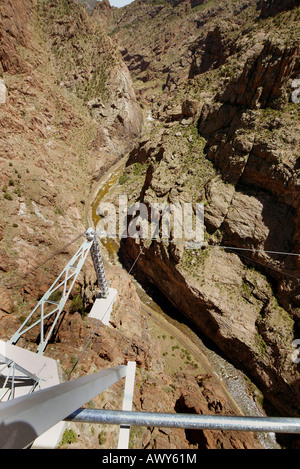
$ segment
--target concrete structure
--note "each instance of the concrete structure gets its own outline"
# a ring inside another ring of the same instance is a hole
[[[101,295],[96,300],[90,313],[88,317],[96,319],[100,321],[105,325],[109,326],[110,322],[111,314],[113,307],[115,301],[117,297],[117,290],[110,288],[108,290],[108,294],[107,298],[102,298]]]

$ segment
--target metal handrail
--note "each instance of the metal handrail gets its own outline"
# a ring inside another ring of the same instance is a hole
[[[70,422],[97,424],[124,425],[132,426],[170,428],[213,430],[233,431],[256,432],[286,433],[300,434],[300,418],[272,417],[259,417],[229,416],[161,413],[114,411],[108,410],[86,409],[79,409],[64,420]]]
[[[134,426],[213,430],[255,432],[287,433],[300,434],[300,418],[275,417],[277,418],[261,417],[227,416],[185,414],[178,414],[137,412],[124,410],[119,411],[83,409],[82,406],[91,399],[127,375],[127,366],[119,366],[55,386],[34,393],[30,395],[14,399],[0,404],[0,448],[18,449],[28,446],[39,436],[59,422],[66,421],[85,423],[97,423],[124,426]],[[74,412],[74,408],[80,409]]]

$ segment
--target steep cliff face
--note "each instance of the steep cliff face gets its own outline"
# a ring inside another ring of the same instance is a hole
[[[92,14],[94,10],[98,3],[98,0],[76,0],[77,3],[81,3],[85,8],[88,13],[91,14]]]
[[[268,400],[283,414],[299,415],[300,387],[299,366],[292,361],[293,340],[299,338],[299,258],[278,253],[299,254],[299,107],[291,98],[295,80],[299,77],[299,9],[295,3],[246,0],[240,2],[203,0],[138,1],[121,10],[111,8],[108,2],[60,0],[46,1],[1,0],[0,39],[0,180],[2,195],[0,199],[0,321],[1,338],[9,338],[70,257],[72,249],[67,249],[43,268],[29,275],[28,271],[84,230],[84,207],[93,181],[121,156],[130,152],[126,170],[118,187],[133,201],[166,203],[203,202],[205,206],[206,249],[186,250],[183,243],[171,239],[166,242],[123,240],[121,251],[125,260],[138,260],[136,266],[147,281],[151,282],[233,362],[258,383]],[[202,372],[197,375],[189,362],[186,373],[163,374],[163,359],[158,344],[151,342],[147,323],[141,319],[140,307],[132,281],[116,269],[108,274],[120,292],[120,300],[114,313],[113,330],[102,328],[95,336],[79,374],[132,359],[137,361],[140,369],[135,399],[136,409],[144,410],[207,413],[233,413],[218,385]],[[143,447],[212,448],[260,447],[252,436],[203,432],[197,434],[152,432],[148,430],[135,441]],[[61,329],[57,331],[49,353],[62,360],[65,369],[71,369],[75,351],[78,357],[91,330],[78,314],[71,311]],[[90,264],[77,285],[81,293],[93,300],[94,275]],[[134,91],[152,115],[143,137],[134,144],[142,129],[142,116]],[[120,392],[118,387],[104,402],[109,409]],[[38,339],[36,330],[25,345],[29,346]],[[124,58],[133,76],[133,85]],[[89,15],[80,3],[89,8]]]
[[[0,106],[1,196],[0,200],[1,214],[0,224],[1,312],[21,315],[30,308],[26,301],[31,298],[35,301],[47,285],[51,285],[53,278],[61,269],[70,254],[68,250],[47,266],[22,279],[20,277],[85,230],[85,206],[93,182],[105,168],[122,156],[130,148],[141,129],[142,117],[137,103],[128,71],[115,47],[100,29],[96,31],[83,7],[71,1],[59,0],[52,2],[19,1],[1,0],[0,38],[1,102]]]
[[[295,7],[299,6],[297,0],[285,0],[279,3],[274,0],[260,0],[258,3],[258,8],[260,9],[261,13],[260,13],[262,18],[265,18],[270,16],[274,16],[283,11],[289,10]]]
[[[119,42],[123,56],[135,80],[135,87],[143,98],[147,100],[159,100],[162,89],[172,90],[179,83],[187,80],[197,67],[197,63],[200,55],[206,54],[205,67],[210,67],[214,60],[214,54],[218,56],[219,64],[224,63],[226,56],[222,57],[222,50],[227,43],[232,42],[232,36],[237,33],[240,24],[250,21],[257,16],[255,0],[236,2],[224,0],[219,2],[211,1],[197,1],[184,0],[159,2],[152,1],[134,2],[111,16],[108,26],[111,37]],[[221,28],[225,23],[225,29],[222,33],[218,32],[218,24]],[[219,42],[223,40],[220,35],[224,36],[224,47]],[[208,58],[210,54],[211,64]],[[226,48],[226,53],[230,51]]]
[[[173,241],[136,243],[131,239],[124,241],[123,255],[135,259],[140,254],[138,265],[141,271],[234,362],[245,370],[259,383],[268,399],[283,413],[299,416],[300,382],[298,365],[292,361],[293,341],[299,337],[299,155],[299,107],[291,99],[294,83],[299,76],[299,7],[287,2],[279,14],[276,5],[253,2],[209,2],[181,14],[174,7],[174,22],[161,24],[161,31],[170,30],[176,23],[179,32],[172,45],[174,54],[180,34],[185,34],[184,44],[168,69],[161,71],[160,80],[152,89],[152,100],[147,90],[148,78],[141,87],[143,99],[150,103],[153,118],[152,127],[132,152],[128,162],[123,187],[132,201],[142,201],[149,207],[151,203],[204,202],[205,208],[206,243],[211,246],[204,250],[186,251],[180,242]],[[119,33],[119,39],[126,50],[124,56],[138,81],[142,81],[146,71],[163,61],[168,53],[155,48],[157,38],[153,35],[147,46],[156,61],[154,66],[147,53],[137,56],[128,31],[133,27],[127,17],[127,29]],[[159,36],[159,21],[171,14],[166,1],[149,21]],[[136,4],[136,18],[146,6],[142,3],[140,7]],[[134,13],[134,3],[121,18]],[[188,32],[185,27],[191,19],[195,27]],[[180,7],[190,2],[181,2]]]
[[[81,6],[66,1],[52,2],[50,9],[47,2],[40,2],[39,10],[44,26],[44,30],[48,39],[55,58],[55,62],[58,68],[58,78],[62,87],[67,90],[75,93],[85,104],[91,115],[97,122],[101,122],[101,133],[99,137],[99,153],[97,170],[103,169],[131,149],[134,139],[140,135],[142,127],[142,114],[134,92],[129,72],[118,50],[109,37],[99,28],[99,24],[94,22],[88,17]]]
[[[199,131],[207,140],[206,150],[208,156],[221,172],[224,179],[235,186],[240,196],[234,196],[223,219],[224,239],[227,245],[233,238],[238,246],[254,247],[266,251],[281,251],[295,253],[299,253],[299,180],[298,176],[299,118],[298,106],[290,103],[293,79],[299,75],[299,42],[287,34],[288,42],[279,37],[261,34],[260,41],[249,47],[244,58],[240,55],[240,68],[221,92],[216,95],[214,103],[204,106],[198,124]],[[263,257],[253,256],[262,264],[273,269],[271,274],[278,282],[278,294],[282,304],[292,313],[295,320],[299,321],[298,305],[299,284],[298,286],[299,266],[297,257],[280,257],[264,255]],[[258,219],[263,221],[262,227],[256,234],[234,228],[239,224],[240,202],[244,205],[244,225],[252,226],[253,212]],[[252,204],[252,215],[246,208],[250,197],[256,197],[256,203]],[[289,220],[281,229],[284,220]],[[282,279],[282,272],[288,275]]]
[[[30,0],[29,0],[24,3],[18,1],[14,2],[6,2],[5,0],[1,0],[0,36],[1,44],[0,60],[1,62],[1,73],[9,71],[14,73],[26,69],[26,64],[18,52],[18,47],[28,47],[29,43],[29,38],[27,26],[26,27],[32,4]]]

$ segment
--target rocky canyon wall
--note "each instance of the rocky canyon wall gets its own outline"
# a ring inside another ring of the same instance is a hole
[[[267,19],[261,20],[265,10],[255,2],[234,5],[224,2],[207,6],[196,14],[196,9],[181,16],[182,30],[188,22],[198,25],[198,37],[186,34],[185,47],[168,72],[167,85],[150,100],[154,121],[151,131],[135,148],[128,161],[125,187],[132,201],[143,201],[148,208],[152,203],[201,202],[205,204],[206,250],[186,251],[180,243],[172,239],[163,243],[146,241],[136,243],[131,238],[124,241],[123,255],[135,259],[140,254],[138,265],[141,272],[184,314],[236,364],[248,372],[262,388],[266,397],[282,414],[299,415],[300,380],[298,366],[292,360],[293,342],[299,335],[299,207],[299,108],[291,99],[293,81],[299,77],[299,42],[297,37],[299,10],[294,4],[286,5],[280,14],[269,1]],[[130,65],[134,48],[125,34],[122,43],[127,47]],[[131,182],[138,167],[142,168],[135,190]],[[152,55],[154,61],[158,58],[154,38]],[[160,50],[160,63],[169,52]],[[145,71],[136,69],[137,76],[143,77]],[[168,15],[167,8],[158,15]],[[229,248],[218,249],[218,244]]]
[[[27,302],[36,301],[41,294],[63,267],[70,254],[69,249],[62,253],[59,260],[50,261],[49,266],[23,278],[25,274],[85,230],[85,208],[93,183],[105,169],[130,149],[142,126],[142,114],[136,100],[129,73],[117,49],[103,32],[94,26],[83,7],[70,0],[58,0],[53,2],[29,1],[24,2],[1,0],[0,45],[1,95],[0,114],[1,216],[0,220],[1,246],[0,252],[1,268],[1,315],[14,312],[17,316],[30,307]]]

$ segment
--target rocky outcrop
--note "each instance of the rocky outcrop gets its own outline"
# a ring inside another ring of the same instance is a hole
[[[77,3],[81,3],[85,8],[87,12],[91,15],[96,7],[98,3],[98,0],[76,0]],[[102,3],[106,4],[108,3],[108,4],[110,3],[107,1],[101,2],[102,5]]]
[[[242,72],[237,74],[223,91],[217,97],[218,102],[203,107],[199,123],[199,131],[207,140],[207,154],[221,171],[224,179],[235,186],[239,193],[232,198],[228,204],[228,211],[223,219],[224,239],[228,245],[233,241],[238,246],[250,246],[268,251],[299,252],[298,234],[299,230],[299,206],[297,168],[297,159],[294,150],[298,140],[295,124],[289,128],[290,112],[271,110],[249,111],[249,108],[260,109],[270,106],[278,107],[289,101],[290,77],[298,73],[297,56],[297,46],[285,47],[265,39],[250,58],[246,60]],[[252,257],[266,267],[270,267],[269,274],[277,280],[280,300],[298,322],[298,290],[297,277],[299,273],[299,266],[296,257],[257,256]],[[251,227],[254,216],[256,220],[257,235],[245,232],[238,241],[235,234],[244,232],[240,224]],[[233,224],[236,228],[228,230],[227,220],[232,217],[236,218]],[[279,228],[287,218],[289,222],[283,230]],[[284,282],[281,277],[282,270],[288,275]],[[209,218],[212,210],[208,209]],[[272,59],[266,61],[267,56]],[[263,220],[261,227],[259,220]]]
[[[266,18],[271,16],[275,16],[282,11],[290,10],[298,6],[298,4],[297,0],[285,0],[281,2],[280,3],[280,4],[274,0],[259,0],[258,5],[258,7],[261,11],[260,15],[262,18]]]
[[[44,22],[44,28],[49,39],[61,77],[61,87],[76,93],[85,103],[92,117],[101,123],[101,132],[95,144],[100,155],[95,171],[95,176],[99,176],[100,167],[103,171],[132,148],[133,142],[141,133],[142,125],[142,114],[136,98],[129,72],[122,59],[121,55],[109,37],[104,34],[103,30],[99,30],[99,24],[88,17],[83,8],[65,0],[59,0],[53,2],[50,9],[47,3],[41,5],[40,14]]]
[[[197,39],[189,83],[184,85],[179,73],[171,86],[167,88],[153,114],[159,119],[160,126],[152,125],[151,141],[146,137],[137,145],[128,160],[128,191],[133,195],[131,202],[138,200],[146,204],[202,201],[205,205],[205,218],[207,250],[187,252],[175,239],[164,242],[123,240],[122,255],[131,257],[131,262],[140,255],[137,265],[141,274],[157,286],[164,295],[225,353],[228,358],[244,370],[258,383],[268,400],[283,414],[300,415],[294,402],[299,402],[299,375],[297,366],[292,360],[293,340],[297,338],[299,323],[299,216],[298,145],[299,124],[297,104],[291,103],[292,83],[299,75],[299,44],[291,32],[297,24],[297,9],[281,13],[280,17],[260,23],[259,33],[254,19],[252,5],[248,3],[235,21],[220,22]],[[142,163],[144,170],[139,186],[133,191],[130,168]],[[198,102],[198,110],[187,119],[183,114],[183,101]],[[279,35],[273,28],[280,20],[282,25]],[[292,383],[293,403],[290,399],[289,383]],[[198,128],[199,136],[195,135],[193,124]],[[218,244],[229,248],[218,249]],[[214,164],[209,166],[208,159]]]
[[[160,289],[162,293],[208,337],[238,366],[247,371],[259,385],[266,396],[281,412],[296,416],[298,412],[298,406],[293,404],[299,400],[299,384],[296,367],[292,362],[293,323],[288,314],[274,302],[272,293],[268,284],[260,274],[251,274],[235,254],[222,253],[213,250],[205,254],[195,253],[188,264],[184,268],[185,257],[182,252],[175,264],[171,251],[153,242],[149,248],[145,248],[139,262],[139,267],[144,276]],[[130,238],[126,243],[126,253],[130,252],[133,260],[139,253],[139,248]],[[265,324],[268,335],[262,334],[262,324]],[[293,382],[292,391],[287,383]],[[281,363],[279,372],[277,363]],[[290,400],[291,391],[294,399]]]
[[[195,378],[187,373],[179,373],[174,376],[172,383],[169,381],[166,375],[161,375],[155,379],[149,377],[143,385],[138,395],[136,392],[134,402],[137,407],[142,410],[146,408],[154,410],[158,402],[164,407],[172,408],[172,412],[183,414],[214,415],[232,415],[232,412],[221,389],[217,386],[211,376],[207,375],[199,375]],[[251,433],[248,435],[244,433],[215,431],[187,430],[175,430],[154,428],[144,431],[143,440],[146,449],[164,449],[168,447],[172,448],[189,449],[258,449],[262,448],[260,444]]]
[[[11,314],[14,310],[14,304],[12,300],[11,296],[7,290],[3,287],[2,286],[0,290],[1,298],[0,309],[2,314],[4,313]]]
[[[220,67],[225,63],[227,58],[234,52],[236,35],[238,31],[237,25],[222,21],[220,23],[209,30],[205,38],[202,37],[191,46],[190,47],[190,51],[192,55],[192,62],[190,67],[189,78],[192,78],[199,74],[201,74],[211,69]]]
[[[234,40],[238,36],[240,26],[243,22],[253,20],[257,16],[256,9],[256,0],[237,2],[210,2],[202,0],[180,0],[157,3],[150,1],[132,4],[123,8],[112,17],[109,26],[111,37],[115,38],[120,44],[124,59],[136,80],[136,88],[139,92],[141,99],[154,102],[160,99],[161,91],[166,90],[171,91],[178,85],[200,73],[223,64],[230,53],[230,47],[234,47]],[[160,31],[157,35],[157,24]],[[135,41],[138,35],[139,41]]]
[[[32,5],[31,0],[21,1],[11,1],[1,0],[1,7],[0,30],[0,73],[7,72],[11,72],[13,73],[28,70],[26,62],[19,52],[19,47],[28,47],[29,43],[29,36],[27,27],[27,23]],[[14,18],[13,22],[10,18]]]
[[[261,44],[262,48],[258,51],[258,44],[256,42],[254,54],[248,58],[244,66],[242,74],[233,79],[222,94],[218,97],[219,101],[229,104],[243,106],[249,108],[261,108],[272,107],[273,102],[281,97],[285,86],[290,78],[296,73],[297,64],[299,53],[299,44],[295,43],[287,46],[270,40],[266,37]]]

